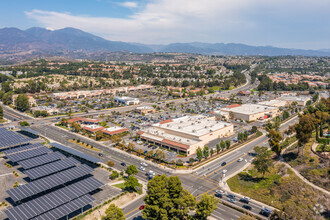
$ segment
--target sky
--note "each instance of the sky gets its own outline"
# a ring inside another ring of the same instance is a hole
[[[264,46],[268,45],[287,48],[314,49],[330,49],[330,0],[126,0],[9,0],[0,0],[0,28],[7,27],[16,27],[24,30],[33,27],[42,27],[52,29],[59,29],[67,27],[74,27],[109,40],[150,44],[160,44],[192,42],[219,43],[242,43],[251,45]]]

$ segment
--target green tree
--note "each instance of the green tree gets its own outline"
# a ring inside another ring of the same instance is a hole
[[[81,128],[81,125],[79,123],[73,122],[71,125],[71,126],[75,132],[80,132]]]
[[[214,151],[212,147],[210,150],[210,155],[211,157],[214,153]]]
[[[105,216],[102,216],[102,220],[125,220],[124,214],[122,210],[123,209],[121,209],[114,204],[110,204],[108,208],[107,208],[105,212]]]
[[[268,142],[270,146],[272,151],[274,151],[277,155],[279,157],[282,151],[280,143],[283,138],[282,137],[281,132],[280,132],[272,129],[268,130],[268,135],[267,135],[269,139]]]
[[[252,126],[251,132],[254,133],[256,133],[258,129],[257,126]]]
[[[26,121],[22,121],[21,123],[20,121],[20,126],[25,127],[26,126],[30,126],[30,124]]]
[[[226,142],[226,148],[229,149],[231,144],[229,140],[226,140],[225,144]]]
[[[226,144],[223,139],[222,141],[221,139],[220,144],[221,148],[223,151],[226,147]]]
[[[130,176],[132,175],[136,175],[138,172],[138,170],[134,164],[131,165],[130,165],[126,168],[125,172]]]
[[[135,149],[135,146],[133,142],[129,142],[129,144],[127,146],[128,151],[131,151]]]
[[[3,119],[4,115],[2,106],[0,104],[0,119]]]
[[[146,155],[148,158],[152,158],[154,153],[153,150],[151,150],[147,152]]]
[[[148,182],[148,188],[146,197],[144,199],[146,205],[142,212],[144,219],[156,220],[161,219],[187,219],[190,210],[194,210],[196,202],[194,197],[188,191],[183,189],[181,182],[179,177],[169,177],[169,178],[164,175],[160,176],[157,176]]]
[[[114,170],[114,172],[113,170],[111,174],[110,175],[110,179],[113,180],[119,177],[119,173],[118,172]]]
[[[200,147],[198,147],[196,151],[197,157],[199,161],[201,161],[203,157],[203,153]]]
[[[302,156],[304,152],[304,146],[312,136],[312,133],[315,127],[315,120],[309,113],[305,115],[299,117],[299,123],[295,126],[296,136],[297,140],[298,138],[298,156],[299,154],[300,148],[302,148]]]
[[[107,164],[109,167],[113,167],[115,165],[113,161],[108,161]]]
[[[262,173],[263,177],[266,172],[269,172],[269,168],[273,166],[272,153],[273,152],[269,151],[267,147],[262,147],[256,146],[254,149],[256,156],[253,161],[252,163],[256,168],[259,173]]]
[[[133,176],[129,176],[126,180],[125,178],[125,184],[124,182],[125,189],[130,190],[138,191],[137,190],[136,186],[137,187],[140,186],[139,181],[138,183],[138,179]]]
[[[22,112],[24,112],[28,110],[30,108],[29,103],[28,97],[24,94],[21,94],[17,96],[15,104],[16,104],[16,109]]]
[[[12,92],[8,92],[4,94],[2,98],[2,102],[6,105],[10,105],[12,102],[12,94],[13,96]]]
[[[282,117],[284,121],[286,119],[289,118],[289,116],[290,116],[288,111],[284,111],[283,114],[283,115]]]
[[[103,135],[103,132],[100,130],[99,130],[95,132],[95,139],[98,140],[102,139]]]
[[[218,144],[216,144],[216,151],[218,155],[221,149],[220,145]]]
[[[206,159],[209,155],[209,147],[206,145],[205,145],[203,150],[203,154]]]
[[[207,217],[211,215],[213,211],[217,208],[217,205],[219,201],[220,200],[214,197],[216,196],[212,195],[212,196],[206,193],[203,193],[201,197],[196,206],[196,215],[198,219],[207,219]]]

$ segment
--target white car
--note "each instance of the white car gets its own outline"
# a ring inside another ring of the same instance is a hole
[[[225,169],[221,172],[226,173],[228,171]]]
[[[147,167],[149,165],[143,162],[142,164],[141,162],[141,165]]]
[[[138,170],[144,171],[145,169],[146,168],[142,166],[138,168],[140,169]]]
[[[248,197],[243,197],[243,199],[245,199],[249,201],[252,200]]]
[[[222,190],[216,190],[216,193],[219,194],[224,194],[224,191]]]
[[[239,162],[243,161],[243,158],[240,158],[236,161]]]

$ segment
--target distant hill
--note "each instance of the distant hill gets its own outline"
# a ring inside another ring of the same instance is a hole
[[[292,55],[315,56],[330,56],[330,49],[318,50],[307,50],[280,48],[269,46],[251,46],[243,44],[227,43],[229,44],[219,43],[214,44],[197,42],[189,43],[176,43],[165,45],[149,45],[134,43],[129,43],[117,41],[110,41],[86,32],[73,28],[67,28],[51,31],[44,28],[34,27],[26,30],[22,30],[15,28],[6,28],[0,29],[0,51],[3,53],[8,53],[30,51],[37,53],[57,54],[64,51],[74,53],[88,52],[89,53],[106,51],[108,52],[125,51],[137,53],[170,52],[191,53],[217,55],[258,55],[271,56]]]
[[[27,50],[31,49],[52,50],[65,50],[72,51],[81,50],[90,52],[107,51],[127,51],[141,53],[154,52],[149,47],[139,46],[128,43],[116,41],[109,41],[102,38],[74,28],[66,28],[52,31],[42,28],[34,27],[24,31],[14,28],[6,28],[0,29],[0,47],[6,50],[18,49]]]

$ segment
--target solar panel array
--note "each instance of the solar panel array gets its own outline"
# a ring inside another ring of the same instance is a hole
[[[35,157],[46,154],[52,152],[49,148],[45,147],[42,147],[38,148],[30,150],[17,153],[13,154],[7,155],[8,159],[9,159],[13,162],[16,162],[24,160]]]
[[[58,207],[35,218],[32,219],[35,220],[44,220],[55,219],[59,219],[68,215],[73,212],[78,210],[81,209],[95,200],[95,199],[88,194],[81,197],[63,205]]]
[[[7,193],[15,203],[20,202],[20,204],[4,211],[10,220],[41,219],[58,219],[67,216],[71,213],[80,209],[91,203],[95,199],[88,194],[94,191],[104,184],[93,177],[86,177],[94,170],[86,164],[81,165],[79,161],[71,157],[68,158],[58,151],[54,152],[41,144],[29,144],[30,139],[4,128],[0,128],[0,150],[12,147],[2,152],[13,162],[20,164],[25,171],[24,172],[32,181],[26,184],[7,190]],[[56,143],[51,143],[56,148],[62,150],[78,157],[95,163],[100,162],[100,160],[75,150]],[[28,144],[23,146],[17,145]]]
[[[80,164],[80,162],[75,159],[71,157],[69,158],[68,158],[51,163],[41,166],[31,169],[24,171],[24,173],[28,175],[28,177],[32,180],[37,179],[41,177],[46,176],[59,171],[67,169],[76,165]]]
[[[21,130],[35,135],[39,136],[40,134],[40,133],[28,127],[19,127],[20,130],[21,128]]]
[[[33,158],[21,161],[18,162],[18,164],[22,166],[22,168],[26,170],[31,168],[36,167],[52,162],[65,158],[65,155],[57,151],[58,152],[51,153]]]
[[[76,150],[62,145],[54,142],[55,143],[51,143],[49,144],[56,148],[69,153],[78,157],[94,163],[97,163],[102,161],[99,159],[88,155]]]
[[[7,190],[7,192],[14,202],[16,202],[27,198],[58,186],[79,178],[85,176],[89,174],[94,170],[85,164],[78,167],[74,167],[64,171],[57,173],[51,175],[31,182],[17,187],[12,189]]]
[[[5,128],[0,128],[0,149],[6,149],[4,148],[16,146],[26,143],[27,143],[32,140],[31,138],[27,138],[13,131],[8,130]]]
[[[96,180],[93,176],[83,180],[45,195],[33,200],[17,206],[5,211],[9,219],[18,219],[23,220],[32,218],[42,214],[59,206],[69,202],[95,190],[103,185],[100,181]]]
[[[44,146],[40,143],[36,143],[38,144],[30,144],[26,145],[13,148],[6,150],[3,151],[4,154],[7,155],[15,153],[18,153],[24,151],[33,149],[38,148]]]

